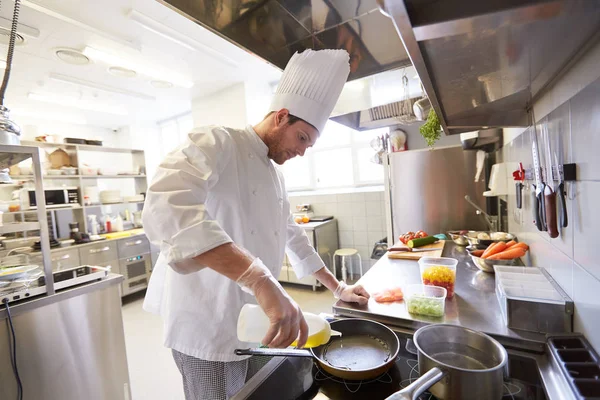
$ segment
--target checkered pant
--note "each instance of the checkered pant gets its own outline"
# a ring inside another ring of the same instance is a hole
[[[173,358],[182,376],[185,396],[186,400],[224,400],[228,399],[237,393],[249,379],[254,376],[272,357],[254,356],[246,360],[230,362],[216,362],[203,360],[184,354],[172,349]]]

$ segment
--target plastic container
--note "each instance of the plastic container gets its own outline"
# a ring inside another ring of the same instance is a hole
[[[423,257],[418,261],[420,269],[422,283],[425,285],[437,286],[445,288],[447,291],[447,297],[451,299],[454,295],[454,292],[456,276],[456,268],[458,260],[452,258],[440,257]]]
[[[445,302],[447,294],[447,290],[442,287],[417,284],[413,284],[404,286],[404,297],[408,312],[414,314],[425,315],[435,317],[440,317],[444,316],[445,308]]]
[[[243,306],[238,319],[237,330],[237,336],[240,341],[252,343],[260,343],[264,337],[270,325],[268,318],[260,307],[255,305],[247,304]],[[340,336],[339,332],[331,330],[329,322],[320,316],[310,313],[303,313],[305,319],[309,328],[309,335],[305,348],[310,348],[319,346],[325,344],[329,341],[331,336]],[[296,341],[290,345],[296,346]]]

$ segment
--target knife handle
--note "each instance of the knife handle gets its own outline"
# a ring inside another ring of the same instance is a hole
[[[559,201],[560,211],[560,224],[561,226],[566,228],[568,225],[568,218],[566,201],[565,194],[564,182],[561,182],[558,187],[557,189],[557,193]]]
[[[543,229],[542,221],[540,217],[540,196],[536,192],[536,186],[532,185],[534,190],[532,192],[532,214],[534,219],[534,223],[539,231],[542,231]]]
[[[540,205],[538,210],[539,214],[539,218],[541,221],[542,227],[542,231],[547,231],[546,213],[545,200],[545,194],[546,184],[542,183],[541,184],[541,190],[539,194],[538,195],[538,201]]]
[[[559,236],[559,233],[557,225],[557,218],[556,197],[556,193],[551,191],[548,187],[545,194],[545,205],[546,219],[547,229],[548,233],[551,238],[555,238]]]
[[[515,184],[516,188],[516,207],[519,209],[523,208],[522,207],[522,191],[523,185],[520,181]]]

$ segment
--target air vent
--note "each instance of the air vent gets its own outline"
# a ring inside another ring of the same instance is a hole
[[[158,80],[154,80],[150,82],[153,87],[161,89],[168,89],[173,87],[173,84],[169,82],[165,81]]]
[[[375,121],[387,119],[401,116],[401,102],[395,102],[390,104],[374,107],[369,110],[370,120]]]
[[[68,64],[75,65],[86,65],[92,61],[79,50],[64,48],[54,50],[55,54],[58,59]]]
[[[113,75],[121,77],[130,78],[134,78],[137,74],[137,72],[133,70],[122,67],[113,66],[108,68],[108,72]]]
[[[9,44],[10,36],[10,30],[0,27],[0,44],[8,45]],[[20,45],[24,45],[25,43],[25,38],[21,35],[17,33],[15,37],[15,45],[19,46]]]

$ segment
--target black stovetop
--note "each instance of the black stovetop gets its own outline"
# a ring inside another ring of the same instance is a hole
[[[354,381],[346,381],[334,377],[319,369],[310,359],[288,358],[249,395],[247,399],[262,399],[271,398],[295,400],[307,400],[311,399],[322,400],[330,399],[359,400],[366,399],[371,400],[384,399],[402,388],[407,386],[419,377],[417,355],[411,353],[410,338],[406,337],[400,337],[401,350],[394,366],[385,374],[375,380],[358,382]],[[505,394],[504,399],[519,400],[547,400],[536,367],[535,362],[530,359],[509,355],[509,365],[510,377],[505,383]],[[419,398],[425,400],[436,400],[434,396],[427,392]]]

